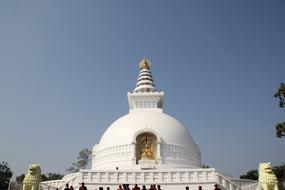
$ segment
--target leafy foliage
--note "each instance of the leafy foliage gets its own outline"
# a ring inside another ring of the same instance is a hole
[[[280,83],[280,86],[277,90],[274,95],[274,97],[279,99],[279,106],[280,108],[284,108],[285,106],[285,85],[284,83]]]
[[[20,184],[22,183],[25,177],[25,174],[21,174],[20,176],[16,176],[16,182]]]
[[[45,174],[41,174],[41,178],[43,178],[40,180],[44,181],[46,181],[55,180],[62,179],[64,175],[62,175],[58,173],[49,173]]]
[[[282,165],[278,166],[274,166],[273,169],[274,172],[279,182],[280,181],[284,181],[285,179],[285,164],[283,163]]]
[[[90,161],[90,156],[92,152],[86,148],[87,149],[84,149],[79,152],[78,161],[74,163],[73,163],[71,167],[67,169],[67,171],[72,173],[73,172],[77,172],[81,169],[85,169],[88,164]]]
[[[257,180],[258,178],[258,171],[255,169],[249,171],[245,174],[240,176],[240,179],[246,179]]]
[[[283,83],[281,83],[280,86],[274,94],[274,97],[277,98],[278,98],[279,102],[279,107],[281,108],[285,108],[285,84]],[[276,131],[276,136],[279,138],[283,137],[284,135],[285,137],[285,122],[280,122],[275,125]]]
[[[280,137],[285,136],[285,122],[281,122],[283,123],[278,123],[275,125],[276,131],[276,135],[278,138],[282,138]]]
[[[9,184],[10,180],[11,176],[12,178],[13,173],[10,169],[7,162],[3,162],[1,163],[0,164],[0,188],[1,190],[5,190],[8,189]]]

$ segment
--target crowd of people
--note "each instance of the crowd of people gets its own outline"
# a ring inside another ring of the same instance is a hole
[[[158,185],[156,186],[155,184],[149,185],[151,186],[147,189],[145,185],[141,186],[143,187],[141,189],[136,183],[132,189],[130,189],[129,184],[122,184],[124,185],[119,185],[119,186],[117,190],[161,190],[161,189],[160,185]]]
[[[119,185],[117,189],[118,190],[162,190],[160,185],[157,185],[153,184],[148,187],[150,188],[146,188],[145,184],[144,186],[143,184],[141,189],[136,183],[132,189],[129,186],[129,184],[122,184],[124,185]],[[74,190],[73,186],[70,186],[69,188],[69,184],[66,184],[66,186],[64,190]],[[87,190],[87,187],[83,184],[85,183],[82,183],[79,189],[80,190]],[[215,184],[214,186],[214,190],[221,190],[218,186],[218,184]],[[202,186],[200,186],[199,185],[198,190],[203,190]],[[186,185],[185,190],[190,190],[188,185],[187,187]],[[99,187],[99,190],[104,190],[104,188],[103,187]],[[110,190],[110,187],[106,187],[106,190]],[[96,188],[95,190],[97,190]]]
[[[73,186],[70,186],[69,188],[69,184],[66,184],[66,186],[64,190],[74,190]],[[87,190],[87,187],[83,184],[85,183],[82,183],[80,188],[78,189],[81,190]],[[55,189],[58,190],[58,188]]]
[[[221,190],[218,185],[219,184],[215,184],[214,186],[214,190]],[[198,190],[203,190],[202,186],[198,186]],[[186,185],[185,190],[189,190],[189,186],[187,186]]]

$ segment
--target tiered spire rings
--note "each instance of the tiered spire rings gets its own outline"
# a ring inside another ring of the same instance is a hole
[[[140,69],[140,71],[136,86],[136,89],[135,87],[134,92],[151,92],[156,91],[155,88],[154,82],[152,78],[152,76],[150,70],[151,63],[150,62],[148,59],[144,58],[140,63],[139,65]]]

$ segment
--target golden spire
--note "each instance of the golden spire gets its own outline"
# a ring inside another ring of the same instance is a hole
[[[141,70],[144,69],[150,69],[151,64],[149,60],[147,58],[143,58],[145,59],[141,60],[139,66]]]

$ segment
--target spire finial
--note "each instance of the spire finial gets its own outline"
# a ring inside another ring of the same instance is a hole
[[[137,81],[136,88],[133,90],[136,92],[151,92],[155,91],[155,87],[150,70],[150,65],[151,65],[150,61],[146,58],[145,58],[141,60],[139,64],[140,70],[139,76]]]
[[[145,59],[141,60],[139,66],[141,70],[144,69],[150,69],[151,64],[149,60],[147,58],[143,58]]]

